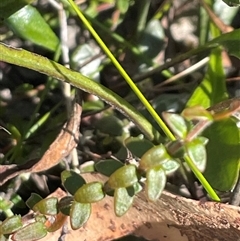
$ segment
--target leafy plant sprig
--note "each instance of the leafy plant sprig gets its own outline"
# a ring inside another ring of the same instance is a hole
[[[166,118],[172,126],[172,130],[175,134],[175,136],[170,132],[162,120],[158,121],[159,124],[171,141],[166,147],[162,144],[155,146],[147,140],[143,139],[144,144],[149,143],[138,157],[140,158],[139,167],[131,164],[123,166],[122,163],[111,160],[106,160],[99,162],[95,165],[95,169],[99,172],[109,176],[109,180],[104,184],[98,182],[90,183],[86,183],[81,176],[71,171],[67,171],[63,172],[61,178],[66,189],[71,195],[58,200],[54,198],[43,199],[39,196],[33,194],[28,201],[29,208],[32,208],[37,215],[34,223],[24,227],[20,217],[16,215],[8,218],[0,224],[0,240],[4,239],[13,233],[13,240],[19,241],[28,239],[31,240],[40,239],[48,233],[61,228],[68,215],[73,229],[81,227],[89,218],[91,211],[91,203],[96,202],[102,199],[107,195],[114,195],[114,208],[117,216],[121,216],[128,210],[132,203],[135,195],[141,190],[142,179],[146,177],[146,194],[149,200],[155,201],[161,194],[166,182],[166,175],[174,171],[179,167],[178,158],[184,156],[185,152],[192,158],[187,162],[193,171],[201,174],[198,169],[204,169],[206,162],[205,148],[206,140],[198,135],[215,119],[221,119],[224,115],[213,115],[207,112],[202,113],[201,109],[197,109],[197,113],[192,111],[190,115],[204,117],[206,121],[202,129],[195,128],[191,129],[189,124],[182,116],[174,114],[167,114]],[[131,119],[151,141],[159,142],[159,133],[130,105],[112,92],[102,86],[79,74],[63,68],[58,64],[41,57],[20,49],[16,49],[0,44],[1,53],[0,59],[7,62],[26,67],[42,72],[48,75],[64,81],[69,82],[79,88],[95,94],[114,106]],[[180,56],[160,67],[165,68],[175,62],[206,50],[207,49],[213,49],[222,45],[229,48],[229,52],[239,57],[240,53],[233,48],[234,43],[239,43],[239,30],[237,30],[213,40],[201,47]],[[149,104],[145,98],[134,85],[126,73],[125,73],[129,83],[145,104]],[[126,140],[125,143],[127,148],[135,155],[134,150],[132,149],[130,140]],[[152,109],[153,117],[160,118],[155,112],[151,105],[148,107],[151,113]],[[207,182],[203,185],[207,190],[211,190],[211,186]],[[30,230],[34,230],[34,236],[29,237]],[[189,112],[184,111],[184,116],[189,118]],[[202,158],[194,154],[199,150]],[[106,169],[112,166],[111,171],[106,173]],[[58,40],[55,39],[54,45],[51,49],[53,50]],[[52,223],[49,217],[54,217],[55,221]],[[105,45],[106,53],[109,49]],[[227,110],[227,117],[231,115]],[[176,135],[179,140],[174,140]],[[183,124],[179,126],[179,121]],[[117,60],[115,65],[118,66]]]
[[[148,101],[135,84],[130,77],[119,63],[117,60],[96,32],[77,6],[72,0],[68,0],[68,1],[79,17],[86,26],[87,28],[91,33],[104,51],[118,70],[119,72],[129,85],[133,91],[149,112],[169,139],[172,141],[176,141],[176,138],[172,133],[164,122],[161,118],[156,112]],[[193,172],[214,201],[220,201],[219,197],[218,196],[207,181],[202,174],[196,167],[189,156],[185,154],[184,159]]]
[[[81,228],[88,220],[91,214],[91,204],[100,201],[107,195],[114,196],[114,209],[116,216],[121,216],[125,214],[133,204],[134,198],[142,189],[142,185],[145,185],[145,190],[148,200],[155,201],[159,198],[164,188],[166,181],[166,175],[171,174],[179,167],[178,158],[183,156],[186,152],[190,155],[196,166],[200,169],[204,169],[206,162],[206,154],[205,146],[207,142],[205,138],[198,137],[204,128],[198,129],[191,127],[190,122],[185,119],[199,119],[204,122],[205,128],[215,120],[225,119],[239,111],[239,101],[237,98],[231,105],[228,111],[214,112],[208,111],[200,107],[189,108],[183,111],[183,116],[172,113],[165,113],[164,115],[169,125],[175,132],[180,140],[169,143],[166,147],[162,144],[154,146],[147,140],[145,140],[141,137],[136,138],[131,137],[125,141],[126,148],[134,155],[139,155],[135,148],[134,142],[144,142],[144,147],[148,146],[140,155],[140,160],[138,165],[130,164],[126,165],[114,159],[103,160],[95,163],[94,170],[105,175],[108,179],[104,184],[98,181],[87,183],[83,177],[73,171],[64,170],[61,174],[62,183],[69,195],[61,198],[60,200],[54,197],[44,199],[37,194],[33,193],[26,203],[35,213],[35,221],[25,227],[20,216],[14,215],[8,218],[0,224],[0,236],[1,240],[6,240],[9,235],[12,235],[12,239],[16,241],[31,240],[35,240],[40,239],[46,236],[48,232],[53,232],[62,227],[68,216],[73,230]],[[192,132],[198,132],[193,135]],[[54,221],[50,221],[53,217]]]

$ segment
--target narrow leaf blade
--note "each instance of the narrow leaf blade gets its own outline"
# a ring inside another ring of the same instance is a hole
[[[9,17],[6,21],[7,24],[12,31],[19,36],[32,42],[36,44],[52,51],[56,51],[59,41],[57,37],[41,15],[40,14],[37,9],[30,5],[26,5],[26,6],[22,8],[18,11]]]

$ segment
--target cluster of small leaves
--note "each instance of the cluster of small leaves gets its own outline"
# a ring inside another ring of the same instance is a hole
[[[43,220],[38,221],[37,217],[35,221],[35,222],[29,224],[23,227],[23,223],[20,215],[15,215],[13,216],[8,218],[1,223],[0,224],[0,241],[4,241],[8,239],[9,235],[13,234],[12,236],[12,240],[17,241],[30,241],[40,239],[47,235],[47,229],[44,224]]]
[[[0,224],[0,240],[3,241],[7,239],[9,235],[12,235],[12,240],[18,241],[27,240],[31,241],[40,239],[47,235],[48,232],[53,232],[62,227],[68,216],[70,217],[70,225],[73,230],[81,228],[88,220],[91,214],[91,204],[103,200],[106,195],[113,196],[114,200],[114,209],[116,216],[122,216],[128,211],[132,204],[137,193],[141,191],[144,185],[147,199],[154,202],[159,198],[166,184],[167,176],[177,170],[181,163],[179,160],[185,155],[189,155],[196,166],[202,171],[206,168],[206,148],[207,138],[198,135],[215,120],[224,119],[230,116],[235,109],[225,111],[221,113],[217,113],[206,110],[202,107],[197,106],[185,109],[181,115],[173,113],[164,113],[164,117],[169,126],[174,132],[178,139],[165,145],[161,144],[156,146],[141,135],[137,137],[130,137],[125,140],[125,146],[138,161],[132,158],[124,163],[114,159],[101,160],[94,164],[94,170],[108,177],[108,179],[104,184],[100,182],[93,182],[87,183],[82,176],[73,171],[64,170],[61,174],[62,184],[70,195],[63,197],[59,200],[55,197],[51,197],[44,199],[37,194],[32,194],[25,204],[35,212],[35,220],[29,224],[24,226],[20,216],[16,215],[8,218]],[[193,125],[192,120],[199,120],[198,124]],[[197,128],[199,124],[201,128]]]
[[[166,176],[176,170],[180,164],[179,159],[185,155],[189,155],[199,170],[203,171],[206,166],[206,147],[207,139],[199,136],[199,132],[193,126],[191,122],[187,121],[198,116],[198,119],[211,123],[214,119],[214,115],[200,108],[195,108],[184,112],[183,116],[171,113],[166,113],[165,118],[169,126],[179,140],[169,143],[165,146],[162,144],[155,146],[150,142],[141,136],[137,137],[130,137],[125,141],[125,145],[132,155],[141,160],[136,164],[126,164],[112,159],[99,161],[95,166],[95,170],[109,177],[108,181],[103,184],[99,182],[86,183],[82,177],[73,171],[64,171],[61,176],[63,185],[70,195],[62,198],[59,200],[54,197],[44,199],[33,193],[27,202],[27,204],[36,214],[34,222],[24,225],[20,216],[16,215],[8,218],[0,224],[0,241],[7,239],[9,235],[12,235],[12,239],[17,241],[26,240],[30,241],[40,239],[47,235],[48,232],[53,232],[62,227],[67,217],[69,216],[72,229],[78,229],[89,219],[91,212],[91,204],[100,201],[107,195],[114,196],[114,209],[117,216],[123,216],[132,205],[135,196],[141,189],[144,182],[146,194],[149,200],[154,201],[159,198],[164,188],[166,181]],[[31,0],[21,1],[5,0],[2,6],[7,8],[0,9],[1,15],[6,24],[18,35],[50,50],[55,51],[59,43],[58,39],[39,14],[36,8],[25,4],[33,2]],[[229,35],[222,38],[213,40],[211,44],[214,42],[229,46],[224,42],[228,42]],[[236,48],[231,47],[228,51],[233,53],[239,57],[239,52],[236,52]],[[239,39],[238,31],[232,34],[232,38]],[[203,98],[203,93],[194,95],[191,100],[195,100],[196,96]],[[224,1],[230,4],[239,4],[238,0],[233,1]],[[117,134],[121,128],[116,128]],[[219,74],[217,79],[219,87]],[[211,172],[210,177],[215,175]],[[43,27],[45,34],[42,34]],[[210,76],[211,81],[214,76]],[[226,161],[231,154],[229,153]],[[19,32],[20,26],[22,32]]]

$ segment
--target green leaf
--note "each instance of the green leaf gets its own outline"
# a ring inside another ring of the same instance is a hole
[[[31,193],[31,195],[26,202],[26,204],[29,208],[33,210],[34,206],[39,202],[44,199],[39,195],[35,193]]]
[[[83,203],[73,202],[70,212],[70,223],[73,230],[79,229],[81,227],[86,223],[90,216],[91,212],[91,204],[87,203]]]
[[[133,185],[138,182],[136,167],[135,165],[125,165],[117,170],[110,176],[108,181],[107,184],[111,189],[117,189],[115,188],[125,187],[125,188]]]
[[[109,134],[111,136],[120,136],[122,135],[123,125],[122,121],[115,116],[113,115],[107,115],[109,116],[105,116],[97,121],[96,124],[95,123],[97,129],[106,134]]]
[[[57,48],[59,44],[59,40],[55,34],[40,14],[37,9],[31,6],[32,5],[28,5],[23,8],[22,8],[7,19],[6,18],[6,23],[13,32],[17,35],[36,44],[45,48],[52,51],[56,51]]]
[[[205,108],[207,108],[227,98],[226,82],[222,64],[221,49],[217,48],[213,50],[210,56],[210,59],[207,72],[203,80],[197,88],[196,88],[191,97],[188,101],[186,106],[191,107],[199,104]]]
[[[18,231],[12,236],[12,240],[17,241],[34,241],[42,238],[46,236],[47,234],[47,230],[43,223],[41,222],[34,222],[24,227]]]
[[[138,137],[131,137],[127,138],[124,142],[125,145],[132,154],[137,157],[141,158],[145,152],[146,152],[154,146],[153,143],[146,139],[145,139],[143,135],[139,135]]]
[[[61,212],[65,215],[69,215],[70,213],[71,203],[72,205],[73,200],[74,200],[72,196],[66,196],[62,198],[61,198],[58,204],[58,208],[60,212]]]
[[[189,156],[193,162],[199,170],[201,172],[205,171],[207,159],[206,152],[205,142],[200,138],[202,137],[198,137],[193,140],[192,141],[185,144],[186,149]]]
[[[231,118],[214,123],[206,129],[202,134],[210,140],[206,147],[207,153],[207,165],[204,174],[206,178],[209,182],[213,188],[222,191],[227,191],[231,190],[236,182],[238,176],[240,164],[240,132],[235,122]]]
[[[130,3],[130,1],[122,0],[118,0],[117,2],[116,0],[116,5],[118,10],[122,13],[120,14],[125,14],[127,11],[129,7]]]
[[[95,167],[96,171],[104,175],[109,177],[110,175],[118,169],[122,167],[123,167],[123,163],[114,159],[107,159],[105,160],[101,160],[95,164]]]
[[[0,21],[2,21],[4,20],[28,4],[33,2],[35,0],[1,0],[0,9],[0,17],[1,15]]]
[[[129,192],[127,188],[116,188],[114,192],[114,209],[116,216],[120,217],[121,216],[125,214],[128,211],[132,204],[134,199],[134,193]]]
[[[134,194],[136,194],[142,191],[143,190],[143,186],[139,183],[138,182],[136,183],[132,186],[126,189],[129,191],[131,190],[132,187],[134,191]],[[132,193],[131,191],[130,193]]]
[[[14,232],[15,232],[21,228],[23,224],[22,223],[21,216],[19,215],[15,215],[13,216],[8,218],[3,221],[0,225],[0,234],[10,234]]]
[[[165,149],[164,145],[160,144],[161,145],[155,146],[146,152],[142,157],[139,163],[139,168],[143,170],[146,170],[153,167],[158,166],[172,159]]]
[[[161,194],[164,189],[166,182],[166,175],[164,170],[161,166],[157,166],[148,170],[146,174],[146,190],[147,198],[151,201],[155,201],[159,198]]]
[[[99,201],[104,198],[105,195],[103,191],[103,187],[102,183],[98,182],[93,182],[85,184],[83,186],[78,189],[74,195],[75,202],[76,201],[82,203],[91,203]]]
[[[172,174],[174,172],[179,168],[180,164],[176,161],[172,159],[170,160],[165,161],[167,162],[162,163],[162,167],[164,170],[166,175]]]
[[[163,113],[164,119],[167,123],[170,128],[175,134],[177,136],[182,139],[184,139],[187,135],[188,132],[190,128],[190,125],[188,123],[181,115],[173,113],[165,112]]]
[[[76,172],[72,171],[71,171],[66,170],[61,173],[61,177],[62,183],[63,185],[70,194],[74,195],[77,190],[83,185],[86,183],[84,179],[78,174]]]
[[[153,19],[148,22],[146,27],[144,27],[143,31],[141,34],[139,41],[139,48],[143,54],[147,56],[149,58],[155,58],[158,52],[159,53],[164,47],[164,43],[165,33],[163,27],[160,22],[156,19]]]
[[[34,205],[33,209],[36,213],[38,211],[40,213],[46,215],[56,215],[58,211],[57,209],[58,199],[55,197],[49,197],[51,198],[47,198],[42,200],[41,201]]]

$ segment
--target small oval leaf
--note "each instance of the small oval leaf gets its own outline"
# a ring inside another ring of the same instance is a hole
[[[33,208],[36,204],[42,200],[44,199],[39,195],[35,193],[31,193],[31,195],[26,202],[27,206],[31,209],[33,210]]]
[[[84,184],[81,188],[80,187],[74,195],[75,202],[76,201],[82,203],[91,203],[96,202],[104,198],[105,195],[103,191],[103,187],[102,183],[98,182],[94,182],[90,183]]]
[[[146,174],[146,190],[147,198],[152,201],[156,201],[160,196],[162,192],[164,189],[166,182],[166,176],[165,172],[161,166],[157,166],[159,167],[155,167],[148,170]]]
[[[83,203],[73,202],[70,212],[70,223],[73,230],[79,229],[81,227],[86,223],[90,216],[91,212],[91,204],[87,203]]]
[[[146,170],[153,167],[158,166],[166,161],[171,159],[170,155],[168,154],[164,146],[165,145],[159,144],[161,145],[155,146],[145,153],[142,157],[139,163],[139,168],[143,170]]]
[[[189,156],[193,162],[199,170],[201,172],[205,171],[207,159],[206,150],[205,146],[203,142],[200,138],[195,138],[194,140],[185,144],[185,147]]]
[[[86,183],[84,179],[78,174],[76,172],[72,171],[71,171],[66,170],[61,173],[61,177],[62,183],[63,185],[70,194],[74,195],[77,190],[83,185]]]
[[[109,116],[105,116],[97,121],[95,125],[96,125],[96,128],[100,130],[102,132],[111,136],[121,136],[122,134],[123,129],[123,125],[122,121],[115,116],[113,115],[107,115]]]
[[[10,234],[14,232],[15,232],[22,227],[22,225],[21,216],[19,215],[15,215],[13,216],[8,218],[3,221],[0,226],[0,234]]]
[[[12,240],[17,241],[34,241],[42,238],[46,236],[47,234],[47,230],[43,223],[41,222],[34,222],[36,223],[32,223],[24,227],[18,231],[12,236]]]
[[[120,217],[121,216],[125,214],[128,211],[132,204],[134,199],[134,191],[131,195],[131,192],[130,194],[127,188],[116,188],[114,192],[114,209],[116,216]]]
[[[123,166],[123,163],[119,161],[112,159],[107,159],[105,160],[101,160],[95,164],[95,167],[96,171],[104,175],[109,177],[110,175],[118,169]]]
[[[37,211],[42,214],[47,215],[56,215],[58,211],[57,209],[58,199],[55,197],[49,197],[51,198],[47,198],[42,200],[36,204],[33,208],[33,209],[36,213]]]
[[[177,136],[182,139],[185,139],[190,128],[190,125],[181,115],[173,113],[164,112],[163,115],[165,120],[170,128],[175,134]]]
[[[146,152],[153,147],[154,147],[153,143],[144,138],[143,135],[139,135],[138,137],[130,137],[128,138],[124,141],[125,145],[132,154],[137,157],[141,158],[145,152]]]
[[[114,189],[122,187],[127,187],[131,186],[137,182],[138,182],[136,167],[135,165],[125,165],[117,170],[110,176],[108,181],[107,184],[111,189]]]
[[[177,170],[179,168],[180,164],[176,161],[172,159],[173,160],[169,160],[165,162],[162,164],[162,168],[163,168],[166,174],[167,175],[171,174]]]

